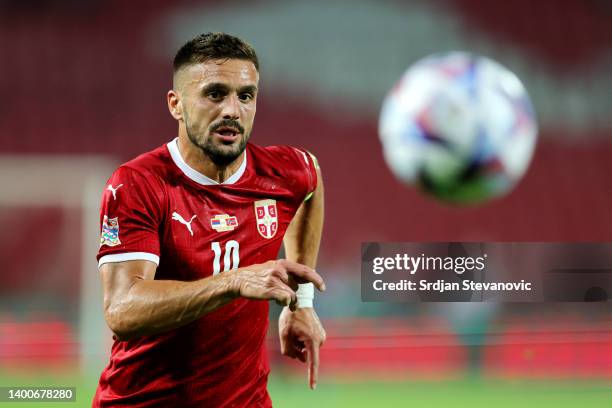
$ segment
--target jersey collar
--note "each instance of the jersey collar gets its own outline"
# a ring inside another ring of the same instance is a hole
[[[172,159],[179,169],[189,178],[202,185],[224,185],[233,184],[237,182],[245,172],[247,164],[247,158],[246,151],[243,153],[244,159],[237,171],[228,178],[222,183],[213,180],[189,166],[184,160],[181,155],[178,146],[178,137],[166,144]]]

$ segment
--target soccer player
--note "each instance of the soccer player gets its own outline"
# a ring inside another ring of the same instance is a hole
[[[324,291],[324,280],[312,269],[316,263],[323,222],[323,184],[315,157],[302,149],[285,146],[261,147],[248,143],[253,126],[259,82],[258,61],[254,48],[238,38],[222,33],[206,33],[191,40],[179,50],[174,60],[173,89],[166,94],[169,111],[178,122],[178,138],[119,167],[109,180],[102,199],[101,214],[102,233],[98,261],[103,284],[105,318],[115,337],[109,365],[103,370],[92,406],[98,407],[271,407],[266,387],[269,368],[264,346],[268,323],[268,299],[285,306],[278,321],[282,354],[309,363],[309,387],[316,387],[320,347],[326,335],[312,306],[313,285]],[[287,259],[276,260],[283,239]]]

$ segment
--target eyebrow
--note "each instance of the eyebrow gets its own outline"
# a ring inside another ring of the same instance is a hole
[[[257,87],[254,85],[248,85],[246,86],[241,87],[238,89],[238,93],[250,93],[255,94],[257,90]]]
[[[223,92],[227,93],[230,89],[226,84],[222,83],[212,83],[205,86],[202,90],[202,92],[207,93],[213,91]],[[238,93],[243,93],[247,92],[252,93],[256,93],[257,89],[256,85],[246,85],[237,89]]]
[[[211,91],[228,92],[230,88],[226,85],[222,83],[211,83],[202,88],[202,92],[206,93]]]

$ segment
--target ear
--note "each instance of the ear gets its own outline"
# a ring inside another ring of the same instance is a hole
[[[183,120],[183,108],[181,99],[178,93],[174,90],[169,90],[167,94],[167,103],[169,111],[173,118],[179,121]]]

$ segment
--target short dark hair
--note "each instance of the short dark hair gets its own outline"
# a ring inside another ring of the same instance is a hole
[[[245,41],[237,37],[221,32],[208,32],[197,36],[186,43],[179,49],[174,59],[173,65],[174,73],[186,65],[196,64],[215,59],[238,59],[251,61],[259,72],[259,64],[257,55],[253,47]]]

